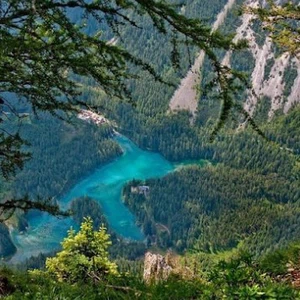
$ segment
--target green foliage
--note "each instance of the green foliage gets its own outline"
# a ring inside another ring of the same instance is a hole
[[[108,254],[108,247],[111,243],[105,227],[101,227],[98,232],[93,230],[93,223],[90,218],[86,218],[82,224],[78,233],[71,229],[69,231],[67,236],[62,243],[62,251],[58,253],[55,257],[46,259],[46,267],[48,272],[56,277],[60,281],[66,281],[72,283],[80,281],[87,281],[92,280],[96,281],[103,280],[108,276],[117,274],[117,265],[109,261]]]
[[[292,87],[296,78],[297,78],[298,72],[296,64],[292,62],[290,62],[289,66],[285,69],[283,77],[284,82],[286,83],[283,94],[284,94],[285,97],[287,97],[290,95]]]
[[[102,299],[122,299],[126,300],[139,299],[149,300],[166,299],[176,299],[180,300],[185,299],[199,299],[204,286],[199,280],[193,280],[187,281],[176,278],[172,278],[166,281],[156,285],[148,286],[139,279],[128,274],[110,278],[104,282],[100,282],[95,285],[88,283],[83,283],[71,284],[64,282],[59,282],[52,279],[46,274],[41,273],[37,274],[33,273],[30,274],[14,273],[7,271],[2,271],[2,274],[6,276],[11,284],[16,287],[16,291],[4,299],[40,299],[38,300],[63,299],[69,300],[78,299],[89,299],[93,300]]]
[[[179,276],[171,276],[166,280],[155,284],[147,285],[138,278],[129,274],[122,274],[118,276],[112,276],[103,281],[99,281],[96,285],[92,285],[91,282],[83,282],[79,281],[72,284],[56,280],[50,277],[47,273],[39,272],[31,272],[28,274],[13,272],[6,269],[1,269],[0,276],[7,279],[8,285],[15,288],[9,290],[6,299],[100,299],[124,299],[165,300],[170,299],[174,300],[193,299],[205,300],[216,299],[231,299],[235,300],[252,299],[299,299],[299,291],[294,289],[285,282],[278,282],[261,270],[261,266],[247,253],[241,253],[237,258],[225,261],[222,261],[215,265],[211,266],[207,276],[203,277],[196,276],[189,279],[184,279]]]
[[[18,133],[14,134],[9,134],[8,136],[5,132],[0,132],[0,156],[1,158],[0,163],[0,167],[1,173],[4,178],[8,179],[10,175],[16,173],[16,167],[20,169],[24,167],[24,162],[30,158],[30,154],[21,151],[21,147],[26,143],[23,141]],[[0,121],[1,124],[1,118]],[[1,106],[1,101],[0,104]]]
[[[70,208],[72,212],[72,216],[76,223],[79,225],[83,222],[86,217],[90,217],[93,222],[93,226],[94,230],[97,230],[100,226],[104,225],[107,226],[107,222],[105,217],[101,211],[100,206],[97,202],[92,199],[88,197],[81,197],[73,200]]]
[[[286,2],[285,4],[281,6],[276,4],[274,0],[268,0],[268,8],[245,8],[246,11],[251,12],[257,15],[264,24],[264,28],[270,32],[273,40],[283,51],[287,51],[293,55],[297,56],[300,52],[300,42],[299,38],[300,34],[299,26],[300,16],[300,9],[298,4],[291,1]]]
[[[248,254],[244,253],[238,258],[228,262],[222,261],[210,272],[209,280],[212,284],[210,294],[207,299],[223,299],[225,298],[232,299],[296,299],[299,293],[286,285],[275,283],[268,277],[260,271],[258,267]]]
[[[259,100],[256,106],[253,117],[257,123],[258,124],[265,124],[266,120],[268,120],[269,116],[268,115],[271,108],[271,100],[269,97],[265,96],[260,99]]]
[[[272,58],[267,59],[265,67],[264,76],[264,80],[268,80],[273,66],[275,62],[275,61],[274,57],[270,57]]]
[[[288,263],[289,264],[293,267],[298,267],[299,265],[300,249],[300,245],[297,243],[293,243],[284,248],[279,249],[273,252],[271,252],[263,256],[260,261],[260,268],[265,272],[272,275],[272,276],[285,275],[287,271],[288,267]]]
[[[286,244],[290,241],[297,239],[299,233],[299,163],[297,157],[299,150],[299,109],[295,109],[290,115],[281,117],[264,128],[269,138],[275,143],[264,141],[246,130],[238,134],[234,133],[221,135],[218,140],[208,146],[204,142],[199,141],[195,153],[211,161],[213,165],[204,167],[194,166],[181,169],[160,179],[147,180],[145,184],[150,186],[150,192],[148,196],[132,194],[130,190],[130,182],[124,189],[125,201],[137,217],[149,243],[165,248],[174,247],[178,252],[195,247],[207,252],[221,251],[235,247],[241,241],[256,255]],[[193,149],[190,144],[186,143],[189,151]],[[169,145],[168,150],[177,151]]]

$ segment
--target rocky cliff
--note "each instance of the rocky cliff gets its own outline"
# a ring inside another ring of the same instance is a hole
[[[257,36],[259,33],[255,31],[254,24],[255,16],[246,13],[241,16],[241,24],[237,29],[235,40],[245,39],[248,40],[250,52],[254,61],[254,69],[252,70],[251,79],[252,89],[249,93],[244,105],[244,107],[252,116],[259,101],[267,97],[270,101],[271,107],[269,111],[269,118],[271,118],[277,110],[282,109],[286,114],[295,103],[300,103],[300,60],[296,57],[291,57],[287,51],[276,56],[274,46],[271,39],[268,35],[260,37],[263,41],[259,42]],[[258,0],[248,0],[244,2],[246,6],[256,8],[263,4]],[[230,66],[231,54],[229,51],[222,62]],[[288,72],[290,76],[286,76]]]
[[[145,255],[144,265],[144,269],[143,278],[145,282],[149,284],[158,282],[162,280],[166,280],[170,275],[173,269],[167,262],[166,258],[159,254],[155,254],[148,252]]]
[[[195,274],[195,270],[192,271],[186,264],[181,262],[181,257],[171,253],[173,252],[169,252],[164,256],[158,254],[154,254],[150,252],[145,253],[143,280],[148,284],[155,283],[165,280],[171,275],[173,275],[185,279],[190,279],[194,278]]]
[[[252,88],[247,94],[244,104],[244,107],[252,116],[259,101],[269,99],[270,108],[268,114],[270,119],[277,110],[281,110],[286,114],[295,104],[300,103],[300,62],[299,57],[291,57],[288,52],[277,54],[275,48],[270,37],[266,33],[261,34],[261,28],[255,24],[255,16],[245,13],[240,18],[240,25],[236,30],[235,42],[241,39],[247,39],[249,44],[249,60],[254,60],[254,68],[249,70]],[[200,71],[203,65],[204,59],[204,53],[201,52],[195,61],[196,62],[183,80],[170,101],[170,110],[188,110],[195,114],[199,104],[199,95],[194,87],[199,85],[201,80]],[[223,10],[219,13],[213,26],[213,30],[219,29],[225,21],[228,14],[234,7],[236,0],[228,0]],[[257,7],[264,4],[265,1],[257,0],[245,0],[244,5],[250,7]],[[223,60],[223,64],[227,65],[231,65],[232,57],[232,52],[227,52]]]

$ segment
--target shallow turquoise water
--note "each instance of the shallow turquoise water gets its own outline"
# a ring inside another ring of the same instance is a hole
[[[135,224],[135,218],[122,202],[121,197],[122,186],[131,179],[144,179],[157,177],[161,177],[174,170],[176,166],[170,163],[159,154],[147,151],[143,151],[124,136],[114,137],[123,150],[124,154],[112,162],[96,170],[73,187],[60,201],[61,205],[66,209],[73,198],[84,196],[88,196],[98,201],[108,221],[111,228],[126,238],[143,241],[144,237],[140,230]],[[24,234],[20,234],[16,232],[12,232],[12,237],[14,242],[18,249],[17,253],[12,259],[13,262],[20,261],[27,257],[38,254],[41,252],[48,252],[59,248],[59,243],[66,235],[66,233],[70,226],[76,227],[72,219],[58,219],[47,214],[31,214],[29,220],[29,230]]]

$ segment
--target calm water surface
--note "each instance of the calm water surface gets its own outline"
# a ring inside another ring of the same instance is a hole
[[[135,240],[143,240],[144,237],[140,230],[135,224],[135,219],[132,214],[122,202],[121,197],[121,192],[125,183],[132,179],[143,179],[161,177],[174,170],[176,166],[170,163],[159,154],[147,151],[143,151],[124,136],[114,137],[124,151],[123,155],[112,162],[95,170],[93,173],[82,180],[76,185],[64,196],[60,200],[62,207],[67,208],[72,200],[72,199],[83,196],[88,196],[99,202],[111,228],[124,237]],[[50,216],[47,214],[31,213],[29,217],[29,230],[24,234],[20,234],[16,232],[12,232],[12,239],[18,249],[16,255],[12,258],[12,262],[16,262],[41,252],[48,252],[59,248],[60,242],[66,235],[67,230],[72,226],[78,228],[71,218],[60,219]]]

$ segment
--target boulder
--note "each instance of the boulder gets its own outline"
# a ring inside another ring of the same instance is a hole
[[[143,278],[144,280],[147,284],[156,283],[160,281],[165,280],[169,277],[173,269],[168,263],[166,259],[166,258],[159,254],[154,254],[150,252],[145,253],[144,269]]]

